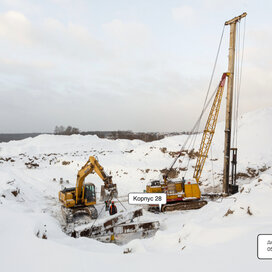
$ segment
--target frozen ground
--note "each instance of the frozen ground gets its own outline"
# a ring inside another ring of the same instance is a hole
[[[104,271],[166,271],[176,269],[180,270],[225,271],[271,271],[272,261],[262,261],[257,259],[257,235],[261,233],[272,233],[272,169],[272,148],[271,137],[272,107],[264,110],[246,114],[239,120],[238,156],[239,162],[238,171],[240,175],[240,192],[231,197],[211,202],[200,210],[190,211],[178,211],[165,214],[151,214],[145,211],[145,217],[161,221],[161,228],[154,237],[144,240],[134,240],[125,245],[104,244],[87,238],[74,239],[66,236],[61,230],[58,219],[60,206],[57,197],[61,186],[59,182],[62,177],[65,186],[74,186],[77,171],[86,161],[90,155],[95,155],[117,184],[120,195],[125,197],[129,192],[143,191],[147,182],[160,176],[159,170],[168,167],[173,159],[171,153],[179,150],[186,136],[177,136],[150,143],[138,141],[100,139],[95,136],[60,136],[44,135],[19,141],[0,143],[0,271],[85,271],[95,270]],[[203,172],[201,190],[220,189],[222,176],[224,124],[219,123],[213,143],[212,150]],[[180,177],[186,174],[186,178],[192,177],[195,160],[191,158],[187,172],[180,171]],[[99,191],[101,181],[94,175],[89,175],[86,180],[94,183]],[[176,165],[180,168],[187,168],[188,154],[182,156],[183,162]],[[122,254],[126,248],[133,249],[131,254]],[[200,137],[197,138],[196,149],[199,145]],[[48,239],[41,239],[45,233]],[[36,168],[30,165],[39,164]]]

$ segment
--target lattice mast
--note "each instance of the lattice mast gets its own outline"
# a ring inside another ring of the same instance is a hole
[[[199,151],[199,155],[196,164],[193,177],[194,177],[197,182],[198,183],[207,157],[215,131],[216,126],[218,118],[220,107],[224,89],[225,82],[228,75],[228,73],[223,73],[222,77],[217,90],[211,109],[207,120],[203,134]]]

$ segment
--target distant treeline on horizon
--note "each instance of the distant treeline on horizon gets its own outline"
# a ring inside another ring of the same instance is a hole
[[[188,132],[174,132],[170,133],[148,132],[135,132],[128,130],[106,131],[86,131],[88,132],[81,131],[77,128],[70,126],[65,127],[63,126],[56,126],[54,132],[55,135],[70,135],[74,134],[87,135],[96,135],[100,138],[115,139],[113,140],[120,139],[136,140],[135,139],[141,140],[147,142],[151,142],[157,140],[163,139],[166,136],[172,136],[176,135],[189,134]]]
[[[133,140],[138,139],[146,142],[150,142],[162,139],[167,136],[184,135],[190,134],[188,132],[173,132],[169,133],[151,132],[142,132],[124,131],[120,130],[116,131],[85,131],[87,132],[77,130],[71,127],[68,127],[63,130],[57,130],[55,129],[54,133],[0,133],[0,142],[8,142],[14,140],[21,140],[25,139],[29,137],[35,137],[42,134],[66,135],[72,135],[76,134],[83,135],[96,135],[100,138],[113,139],[113,140],[120,139],[124,139]]]

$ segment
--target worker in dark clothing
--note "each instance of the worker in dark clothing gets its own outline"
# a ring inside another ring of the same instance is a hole
[[[109,214],[112,215],[116,214],[117,212],[117,208],[114,203],[113,200],[109,210]]]
[[[105,201],[105,211],[108,211],[109,209],[109,205],[110,207],[109,203],[110,205],[109,201]]]

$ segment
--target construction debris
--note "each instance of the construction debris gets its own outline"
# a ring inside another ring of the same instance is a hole
[[[132,239],[139,238],[145,238],[154,235],[159,228],[160,225],[158,221],[154,221],[134,222],[134,218],[135,219],[143,215],[143,209],[137,209],[137,210],[120,213],[112,217],[108,218],[104,220],[100,220],[97,224],[91,223],[79,226],[75,226],[71,225],[66,229],[66,233],[74,238],[83,237],[93,238],[102,242],[113,242],[117,244],[122,244],[127,242]]]

